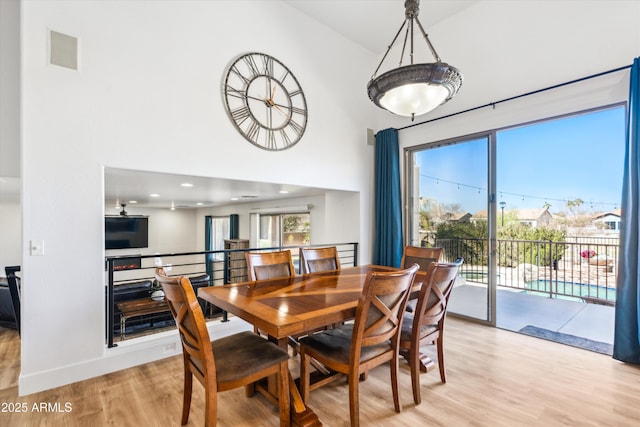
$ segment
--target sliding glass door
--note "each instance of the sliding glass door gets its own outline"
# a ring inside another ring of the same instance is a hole
[[[445,262],[464,257],[461,275],[450,300],[449,311],[517,331],[530,324],[578,334],[567,326],[581,307],[566,309],[561,314],[547,315],[548,299],[558,306],[558,301],[576,303],[595,303],[599,307],[615,305],[619,243],[620,199],[624,155],[625,105],[618,105],[497,130],[478,136],[450,140],[407,149],[407,159],[409,214],[409,244],[417,246],[437,246],[445,248]],[[594,337],[606,343],[613,328],[613,316],[597,321],[602,334]],[[534,304],[544,304],[545,309],[533,308]]]
[[[490,303],[496,299],[491,297],[492,270],[490,260],[491,220],[495,224],[494,214],[490,212],[490,177],[489,173],[490,155],[490,134],[472,138],[448,142],[439,146],[417,148],[409,152],[409,167],[412,174],[410,196],[412,203],[409,244],[416,246],[445,247],[445,261],[452,261],[460,257],[465,258],[461,278],[453,291],[449,311],[462,315],[489,322],[494,311]]]

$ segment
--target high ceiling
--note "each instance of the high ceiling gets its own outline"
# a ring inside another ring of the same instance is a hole
[[[317,20],[323,24],[376,54],[383,54],[404,19],[404,0],[317,0],[313,1],[283,0],[293,7]],[[432,26],[479,2],[481,0],[423,0],[420,4],[420,11],[419,18],[426,31]]]
[[[170,207],[172,203],[177,208],[194,208],[202,206],[216,206],[247,202],[280,199],[321,194],[325,189],[268,183],[185,176],[106,168],[105,173],[105,206],[115,206],[124,203],[131,207],[131,200],[137,201],[136,206],[143,207]],[[289,5],[376,54],[382,55],[404,19],[404,0],[284,0]],[[422,0],[419,18],[427,29],[479,1],[477,0]],[[19,201],[20,184],[18,178],[1,177],[0,185],[0,201]],[[182,183],[191,183],[194,187],[182,187]],[[149,194],[159,194],[161,197],[150,198]]]

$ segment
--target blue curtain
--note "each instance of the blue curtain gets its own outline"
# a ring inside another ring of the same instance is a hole
[[[231,214],[230,217],[229,239],[238,239],[239,237],[239,215],[237,214]]]
[[[615,327],[613,357],[621,361],[633,363],[640,363],[640,296],[639,243],[638,239],[640,219],[640,58],[636,58],[631,69],[630,90],[626,136],[627,142],[624,165],[620,243],[615,315]]]
[[[375,230],[373,264],[400,267],[403,250],[401,196],[398,130],[390,128],[377,133],[375,144]]]
[[[212,216],[205,216],[205,239],[204,237],[205,245],[205,251],[209,251],[213,250],[212,227]],[[205,256],[205,264],[206,272],[209,276],[209,286],[213,285],[213,262],[214,258],[213,254],[207,253]]]

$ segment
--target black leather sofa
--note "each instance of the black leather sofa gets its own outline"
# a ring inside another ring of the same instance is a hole
[[[5,276],[0,283],[0,325],[15,329],[20,333],[20,325],[21,321],[20,312],[20,277],[15,274],[21,270],[20,266],[5,266]]]
[[[0,277],[0,326],[13,329],[17,329],[17,328],[12,301],[7,279],[4,277]]]

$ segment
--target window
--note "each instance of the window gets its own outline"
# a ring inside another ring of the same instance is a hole
[[[275,214],[258,214],[258,219],[257,223],[258,227],[257,234],[258,238],[257,247],[280,247],[301,246],[309,243],[310,233],[310,213],[277,213]]]
[[[617,225],[618,223],[614,221],[605,221],[606,228],[610,230],[614,230],[618,229]]]
[[[211,238],[212,246],[211,250],[225,250],[224,241],[230,238],[230,217],[211,217]],[[221,253],[217,253],[214,257],[219,260],[223,260],[225,256]]]
[[[425,147],[417,147],[410,150],[412,162],[407,169],[409,175],[407,179],[413,201],[409,217],[411,221],[409,240],[413,245],[423,242],[428,231],[435,233],[438,224],[446,219],[446,214],[470,213],[472,224],[489,219],[486,204],[488,195],[494,194],[497,212],[493,212],[499,225],[517,222],[534,227],[551,223],[572,233],[590,226],[595,229],[595,218],[619,211],[624,154],[625,106],[610,107],[490,132],[496,143],[495,148],[496,158],[494,170],[488,170],[487,145],[470,144],[468,140],[453,140],[441,145],[436,143]],[[600,223],[612,230],[618,229],[618,222],[607,218]],[[495,176],[495,189],[487,182],[488,176]]]
[[[489,321],[495,314],[495,305],[484,311],[486,301],[495,304],[495,298],[486,299],[488,295],[495,295],[496,285],[518,288],[531,285],[531,280],[521,282],[519,273],[531,265],[553,279],[559,270],[569,278],[564,281],[583,283],[580,274],[581,258],[570,250],[581,251],[580,242],[596,245],[600,256],[608,265],[615,265],[617,258],[616,245],[601,239],[613,237],[611,232],[605,236],[603,230],[619,230],[619,221],[611,220],[619,213],[624,157],[625,105],[612,106],[487,132],[481,135],[438,142],[408,149],[407,181],[409,192],[409,241],[415,245],[445,246],[445,255],[459,254],[464,255],[468,281],[478,285],[473,292],[483,291],[483,298],[474,295],[476,306],[462,307],[458,313]],[[615,283],[615,268],[596,268],[586,283],[605,289],[607,284]],[[544,241],[569,242],[543,251],[540,247],[520,251],[511,241]],[[470,215],[468,223],[452,220]],[[564,295],[575,295],[564,290]]]

